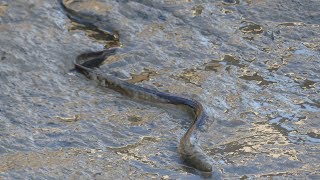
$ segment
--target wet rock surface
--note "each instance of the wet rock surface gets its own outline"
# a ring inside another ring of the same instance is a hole
[[[211,177],[216,178],[285,177],[298,177],[319,178],[320,124],[320,26],[319,1],[288,1],[282,0],[260,1],[243,0],[229,1],[153,1],[109,1],[105,0],[79,1],[63,1],[67,6],[97,26],[101,31],[72,22],[65,14],[57,1],[45,0],[1,0],[0,6],[0,178],[147,178],[198,178],[200,174],[182,163],[177,150],[179,140],[192,120],[192,114],[184,108],[171,105],[164,105],[142,101],[134,101],[111,90],[100,87],[80,74],[72,71],[74,58],[83,51],[99,51],[105,47],[118,46],[123,47],[115,56],[108,58],[101,68],[105,72],[139,85],[192,97],[202,102],[211,120],[200,138],[203,149],[212,159],[214,170]]]

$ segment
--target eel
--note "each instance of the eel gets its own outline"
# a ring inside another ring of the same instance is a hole
[[[89,52],[83,53],[77,56],[74,61],[75,69],[86,76],[88,78],[96,81],[101,86],[109,88],[134,99],[138,99],[150,101],[158,103],[168,103],[176,105],[184,105],[189,107],[194,110],[195,117],[188,129],[181,139],[178,147],[180,156],[185,164],[194,168],[202,172],[212,172],[212,166],[208,157],[201,148],[198,141],[199,132],[208,119],[208,117],[201,103],[194,99],[184,97],[170,93],[166,93],[160,91],[139,86],[117,78],[113,76],[102,73],[98,68],[108,56],[114,55],[117,51],[118,47],[115,47],[96,52]],[[67,16],[72,20],[78,23],[98,29],[94,24],[81,17],[81,15],[77,15],[77,12],[67,7],[62,0],[58,0]]]

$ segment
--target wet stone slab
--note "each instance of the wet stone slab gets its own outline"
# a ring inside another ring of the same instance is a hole
[[[320,179],[320,129],[320,22],[319,1],[291,1],[281,0],[259,1],[246,0],[196,1],[144,1],[72,0],[64,1],[67,7],[94,23],[98,28],[87,27],[74,22],[67,17],[57,1],[45,0],[1,0],[0,6],[0,177],[6,179],[35,178],[54,179],[75,178],[91,179],[95,178],[146,179],[152,178],[173,179],[198,178],[202,175],[183,164],[179,158],[177,147],[179,140],[192,120],[192,113],[183,107],[132,100],[113,91],[99,86],[76,72],[72,71],[74,58],[82,52],[101,50],[106,47],[122,46],[117,54],[107,59],[101,68],[103,72],[139,85],[194,98],[202,102],[210,118],[206,131],[202,132],[200,142],[204,150],[211,158],[215,171],[206,177],[217,178],[305,178]]]

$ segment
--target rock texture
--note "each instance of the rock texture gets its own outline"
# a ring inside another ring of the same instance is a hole
[[[266,1],[236,0],[212,1],[151,1],[65,0],[65,4],[93,22],[101,31],[72,22],[65,14],[57,1],[47,0],[1,0],[0,8],[0,177],[7,179],[30,178],[82,178],[87,179],[102,178],[190,178],[202,175],[187,167],[180,160],[176,145],[191,121],[192,114],[180,107],[131,100],[111,90],[101,88],[73,70],[73,59],[82,52],[102,49],[106,47],[122,45],[122,49],[118,54],[107,59],[102,68],[105,72],[134,83],[195,98],[203,103],[211,119],[201,139],[201,144],[210,156],[215,169],[211,177],[220,178],[291,177],[319,178],[320,122],[320,24],[319,1],[274,0]]]

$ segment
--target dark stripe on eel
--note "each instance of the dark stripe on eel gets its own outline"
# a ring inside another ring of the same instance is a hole
[[[95,80],[103,86],[105,86],[132,98],[145,100],[162,103],[169,103],[179,105],[185,105],[193,109],[195,114],[195,118],[189,128],[180,141],[179,150],[181,157],[186,164],[204,172],[212,172],[212,166],[205,153],[203,152],[198,143],[198,135],[199,129],[207,120],[207,116],[200,102],[195,100],[168,93],[161,92],[157,90],[146,88],[132,84],[109,75],[106,75],[96,70],[107,57],[116,53],[117,48],[111,48],[101,51],[84,53],[78,56],[77,57],[74,62],[76,70],[82,73],[89,78]],[[63,0],[59,0],[60,4],[66,12],[69,18],[82,24],[95,27],[92,23],[77,17],[77,13],[64,5]]]

